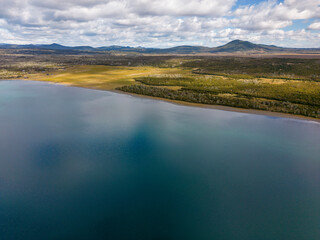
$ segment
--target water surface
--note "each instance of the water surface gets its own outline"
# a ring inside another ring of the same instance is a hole
[[[59,240],[143,239],[246,240],[320,240],[320,124],[315,122],[174,105],[170,103],[107,92],[35,82],[13,81],[0,81],[0,240],[7,240]]]

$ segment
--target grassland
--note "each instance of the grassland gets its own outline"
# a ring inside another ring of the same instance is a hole
[[[320,81],[320,59],[299,59],[277,58],[254,58],[227,57],[223,58],[215,58],[195,59],[182,63],[183,67],[193,68],[196,74],[223,75],[231,76],[234,78],[257,78],[262,77],[269,78],[297,79],[316,81]]]
[[[157,75],[172,75],[179,74],[184,71],[178,68],[163,68],[148,66],[133,67],[113,66],[89,65],[85,65],[83,66],[77,66],[66,69],[61,70],[45,75],[41,73],[39,74],[30,75],[29,78],[34,80],[38,80],[51,82],[81,87],[105,90],[113,90],[120,87],[125,86],[129,86],[135,84],[135,78]]]

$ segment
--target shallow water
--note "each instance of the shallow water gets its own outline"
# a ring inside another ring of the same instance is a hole
[[[13,81],[0,81],[0,240],[85,239],[95,240],[106,239],[156,239],[279,240],[320,240],[320,124],[315,122],[174,105],[170,103],[107,92],[35,82]]]

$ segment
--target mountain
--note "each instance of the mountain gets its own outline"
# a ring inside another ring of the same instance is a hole
[[[0,49],[36,49],[55,50],[78,50],[93,51],[96,49],[94,48],[89,46],[85,46],[71,47],[60,45],[55,43],[48,45],[36,45],[32,44],[24,45],[10,44],[6,44],[2,43],[1,45],[0,43]]]
[[[230,53],[241,52],[246,52],[267,53],[277,53],[281,52],[294,53],[302,53],[308,51],[315,51],[319,52],[320,48],[289,48],[279,47],[274,45],[256,44],[252,43],[248,41],[236,40],[234,40],[224,45],[215,48],[210,52],[215,53],[221,53],[226,52]]]
[[[61,45],[54,43],[53,44],[47,45],[33,45],[40,48],[41,49],[58,50],[75,50],[90,51],[94,51],[95,49],[95,48],[88,46],[82,46],[70,47]]]
[[[238,40],[234,40],[222,46],[214,48],[212,52],[242,52],[251,51],[264,52],[271,51],[271,48],[267,48],[269,47],[266,45],[262,45],[256,44],[246,41]],[[277,50],[279,50],[278,49],[274,49]],[[280,47],[278,48],[281,49]]]
[[[211,48],[207,47],[199,46],[193,46],[183,45],[185,46],[180,46],[164,49],[159,49],[155,51],[158,53],[163,53],[170,54],[168,53],[177,54],[190,54],[201,53],[205,53],[210,52]]]
[[[126,46],[121,46],[114,45],[110,46],[107,46],[95,48],[100,51],[120,51],[129,52],[133,52],[139,49],[143,50],[142,49],[144,48],[137,48]]]
[[[160,54],[192,54],[215,53],[235,53],[239,52],[243,53],[247,52],[256,53],[275,53],[279,52],[298,53],[304,53],[312,51],[320,52],[319,48],[310,49],[294,48],[285,48],[272,45],[257,44],[246,41],[238,40],[234,40],[222,46],[212,48],[208,47],[200,46],[190,46],[186,45],[163,49],[157,48],[130,47],[128,46],[105,46],[96,48],[89,46],[77,46],[73,47],[65,46],[58,44],[54,43],[49,45],[34,45],[32,44],[26,45],[6,44],[0,43],[0,49],[23,49],[44,50],[67,51],[80,51],[93,52],[91,53],[104,51],[109,52],[133,52],[137,53]]]

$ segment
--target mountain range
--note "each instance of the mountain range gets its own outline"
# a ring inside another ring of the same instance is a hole
[[[243,53],[247,52],[256,53],[279,53],[283,52],[294,53],[302,53],[315,52],[320,53],[320,48],[287,48],[271,45],[257,44],[246,41],[238,40],[234,40],[226,44],[218,47],[209,48],[211,47],[195,46],[190,46],[186,45],[163,49],[157,48],[132,47],[118,46],[111,46],[99,47],[95,48],[90,46],[78,46],[72,47],[60,45],[55,43],[47,45],[38,45],[30,44],[26,45],[8,44],[0,44],[0,49],[22,49],[45,50],[70,51],[103,52],[101,51],[126,52],[132,52],[150,54],[199,54],[222,53],[235,53],[239,52]]]

